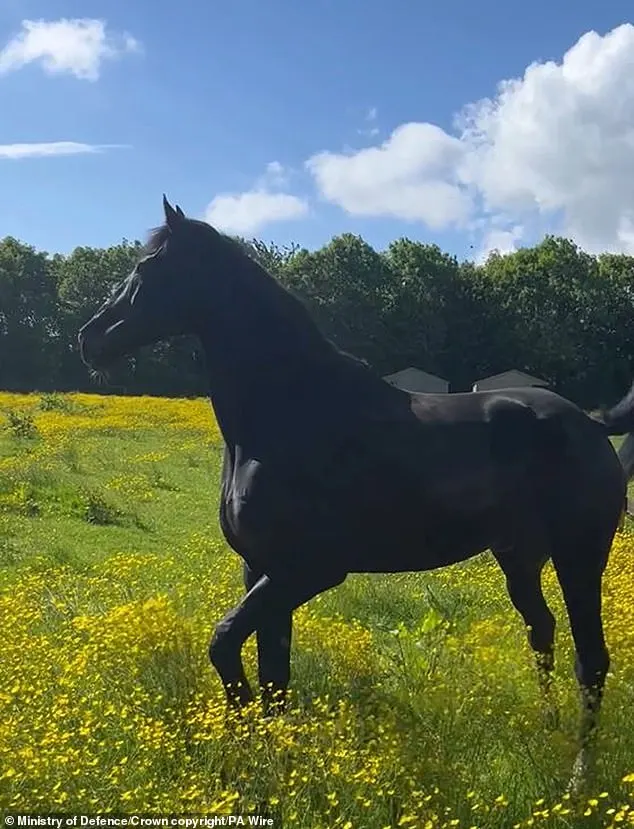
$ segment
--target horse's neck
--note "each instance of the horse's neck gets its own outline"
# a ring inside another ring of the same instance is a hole
[[[228,446],[251,443],[273,432],[287,428],[297,420],[299,407],[307,404],[307,397],[317,395],[320,389],[327,386],[330,373],[337,371],[338,354],[326,340],[314,347],[300,330],[293,336],[294,330],[282,322],[284,337],[273,321],[261,331],[254,330],[252,318],[241,324],[225,325],[222,331],[210,329],[200,335],[208,367],[210,396],[219,427]]]
[[[212,404],[221,430],[228,446],[249,444],[268,449],[276,438],[283,440],[301,428],[344,417],[344,412],[357,406],[380,405],[387,400],[389,387],[349,357],[341,353],[321,333],[303,306],[255,263],[240,261],[229,298],[225,297],[225,309],[219,309],[217,297],[201,298],[201,319],[205,320],[199,333],[207,359]],[[205,284],[214,285],[212,278]]]

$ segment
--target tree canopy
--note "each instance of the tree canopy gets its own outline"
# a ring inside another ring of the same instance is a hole
[[[505,255],[492,253],[485,263],[460,262],[435,246],[401,238],[379,252],[357,235],[342,234],[317,251],[297,247],[281,248],[256,240],[241,240],[246,250],[307,305],[325,334],[342,348],[368,361],[381,375],[413,365],[450,380],[452,391],[468,390],[477,378],[515,367],[541,376],[560,392],[585,406],[606,404],[621,396],[634,378],[634,257],[612,254],[591,256],[568,240],[549,236],[536,246]],[[141,244],[127,241],[105,249],[78,247],[71,254],[51,256],[9,236],[0,242],[0,388],[11,390],[97,390],[77,355],[76,334],[116,282],[133,269]],[[118,393],[172,395],[205,394],[206,385],[199,346],[193,338],[179,338],[147,349],[114,370],[110,390]]]

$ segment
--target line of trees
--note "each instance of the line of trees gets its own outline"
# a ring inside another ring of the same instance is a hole
[[[507,255],[492,254],[484,265],[459,261],[436,247],[401,238],[379,253],[358,236],[343,234],[316,251],[243,241],[246,249],[310,308],[325,334],[344,349],[367,360],[381,375],[412,365],[450,380],[452,391],[467,390],[477,378],[515,367],[542,376],[563,394],[585,406],[605,405],[620,397],[634,378],[634,257],[611,254],[592,257],[564,238],[547,237],[541,244]],[[131,271],[140,252],[140,242],[126,242],[104,249],[79,247],[69,255],[49,255],[10,237],[0,242],[0,389],[19,391],[98,390],[78,358],[75,335],[115,283]],[[186,395],[207,393],[202,358],[195,341],[187,337],[146,349],[112,371],[110,391],[133,394]]]

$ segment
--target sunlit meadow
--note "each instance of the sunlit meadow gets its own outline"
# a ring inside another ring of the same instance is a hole
[[[222,690],[207,660],[207,646],[215,623],[242,594],[240,563],[221,538],[217,525],[218,483],[222,451],[220,436],[208,402],[85,395],[0,395],[0,807],[3,811],[270,814],[281,825],[308,829],[414,827],[615,827],[634,824],[634,534],[627,530],[615,540],[605,584],[605,621],[612,660],[601,726],[598,763],[591,789],[575,802],[563,794],[574,757],[578,708],[571,639],[559,588],[550,567],[545,574],[547,595],[558,619],[556,692],[562,714],[560,728],[547,732],[525,631],[505,592],[503,577],[488,556],[429,574],[355,576],[295,613],[292,702],[287,715],[272,721],[261,720],[256,707],[227,728]],[[255,677],[255,646],[251,640],[244,650],[250,676]]]

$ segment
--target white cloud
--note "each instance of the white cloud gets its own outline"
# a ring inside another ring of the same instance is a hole
[[[122,145],[95,145],[66,141],[43,143],[19,143],[0,145],[0,159],[10,159],[15,160],[27,158],[58,156],[97,153],[107,149],[124,146]]]
[[[116,34],[107,32],[104,21],[95,19],[61,19],[56,21],[26,20],[22,21],[22,31],[6,44],[0,53],[0,75],[17,70],[31,63],[39,63],[47,74],[71,74],[80,79],[94,81],[98,79],[102,62],[118,58],[127,53],[140,51],[140,43],[128,33]]]
[[[207,208],[204,220],[226,233],[242,234],[255,233],[268,224],[279,221],[299,219],[307,215],[309,209],[307,202],[293,195],[282,193],[275,193],[262,189],[257,189],[237,194],[223,194],[216,196]]]
[[[515,251],[524,234],[524,229],[521,225],[517,225],[509,229],[491,228],[486,232],[477,255],[477,261],[484,262],[493,251],[498,251],[501,255]]]
[[[500,230],[500,217],[508,228],[544,226],[570,236],[588,250],[634,250],[634,26],[625,24],[604,35],[588,31],[559,60],[531,64],[520,78],[501,82],[494,97],[471,104],[459,114],[453,136],[429,122],[400,125],[383,144],[349,153],[321,152],[306,162],[323,197],[355,215],[389,216],[423,222],[436,230],[482,218],[483,250],[517,243],[519,230]]]
[[[275,222],[301,219],[309,213],[308,201],[286,192],[282,192],[282,187],[287,189],[293,170],[284,166],[278,161],[272,161],[267,164],[264,174],[259,177],[251,189],[241,193],[225,193],[217,195],[208,206],[203,219],[224,232],[235,234],[254,234],[267,225]]]
[[[465,180],[479,187],[486,208],[517,216],[534,214],[553,217],[561,229],[589,250],[612,249],[634,250],[631,230],[634,217],[634,179],[631,174],[634,151],[634,26],[626,23],[603,36],[589,31],[566,53],[560,63],[549,62],[529,65],[522,79],[501,83],[496,98],[480,102],[466,111],[463,140],[471,148],[462,173]]]
[[[463,223],[470,213],[471,201],[468,193],[457,180],[456,171],[462,159],[464,148],[460,140],[449,135],[437,126],[427,123],[408,123],[397,128],[381,146],[368,148],[349,154],[322,152],[309,159],[307,165],[324,197],[353,215],[390,216],[411,221],[421,221],[437,229],[454,222]]]

